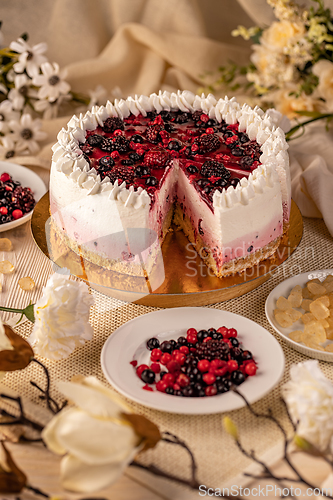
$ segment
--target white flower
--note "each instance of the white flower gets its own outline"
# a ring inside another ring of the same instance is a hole
[[[40,130],[42,126],[41,120],[37,119],[33,120],[30,114],[23,114],[19,122],[13,120],[9,122],[9,127],[12,132],[12,138],[16,143],[16,150],[25,153],[36,154],[40,148],[36,141],[41,141],[48,137],[46,133]]]
[[[43,114],[43,118],[48,120],[56,118],[58,114],[59,107],[67,101],[71,101],[71,96],[68,94],[64,96],[61,96],[54,101],[50,101],[47,99],[43,99],[37,100],[34,104],[34,109],[38,112]]]
[[[0,319],[0,351],[7,350],[12,350],[14,349],[6,334],[5,335],[5,331],[1,318]],[[5,372],[0,372],[0,380],[5,376]]]
[[[12,138],[12,134],[7,135],[0,138],[0,158],[7,159],[12,158],[15,154],[16,145]]]
[[[9,131],[8,122],[11,120],[19,120],[20,114],[20,113],[14,110],[12,102],[10,100],[6,99],[0,103],[0,132],[4,134],[5,134]]]
[[[44,62],[41,66],[42,75],[37,75],[33,77],[33,84],[40,87],[38,91],[38,99],[47,99],[51,102],[56,100],[59,96],[68,94],[70,90],[70,86],[64,79],[66,75],[65,70],[59,70],[59,66],[56,62],[53,65],[48,62]]]
[[[90,307],[94,301],[85,283],[68,279],[70,276],[64,276],[56,273],[51,276],[43,290],[43,297],[39,299],[35,305],[35,322],[33,330],[29,340],[36,353],[49,359],[58,360],[67,357],[73,352],[75,348],[84,344],[86,340],[91,340],[93,334],[93,330],[88,321]]]
[[[23,109],[27,97],[32,97],[36,96],[36,92],[31,88],[31,83],[32,83],[31,79],[24,74],[20,75],[16,75],[14,78],[14,83],[15,87],[10,90],[8,94],[8,98],[12,103],[13,109],[21,111]]]
[[[326,378],[320,369],[317,360],[309,360],[292,366],[290,372],[291,380],[285,384],[282,389],[282,393],[288,407],[290,415],[294,423],[297,424],[297,434],[306,439],[312,444],[322,451],[326,451],[331,442],[333,434],[333,385],[331,381]]]
[[[107,91],[102,85],[98,85],[95,89],[96,90],[88,90],[88,92],[90,99],[89,105],[89,109],[96,105],[101,105],[105,103],[107,99]]]
[[[318,96],[326,100],[326,110],[333,112],[333,63],[327,60],[320,60],[313,66],[312,70],[313,74],[319,78],[319,83],[316,89]]]
[[[52,452],[63,455],[67,453],[61,463],[61,477],[63,486],[67,489],[78,492],[91,492],[105,487],[115,481],[122,473],[138,452],[140,439],[131,426],[122,416],[123,412],[129,413],[128,408],[106,387],[94,377],[88,377],[76,383],[72,382],[62,382],[58,384],[60,391],[78,407],[65,409],[58,413],[44,429],[42,435],[43,439],[47,446]]]
[[[16,41],[11,42],[10,47],[12,50],[20,54],[18,62],[14,64],[13,68],[16,73],[23,73],[25,69],[30,78],[39,73],[40,66],[48,60],[43,54],[47,49],[47,43],[40,43],[32,47],[26,42],[21,38]]]

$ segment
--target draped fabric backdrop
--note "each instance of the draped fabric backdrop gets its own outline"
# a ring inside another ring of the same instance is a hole
[[[0,0],[4,36],[7,44],[25,32],[29,32],[31,45],[45,40],[49,46],[48,55],[50,62],[57,62],[68,71],[67,79],[73,91],[86,93],[100,84],[106,88],[110,97],[126,97],[131,94],[147,94],[161,90],[188,89],[195,93],[202,84],[200,77],[206,71],[215,70],[221,65],[231,60],[243,65],[249,61],[250,45],[242,39],[231,37],[231,32],[239,23],[249,27],[255,24],[268,25],[275,18],[265,0],[171,0],[38,0],[10,0]],[[317,125],[308,130],[303,137],[292,142],[290,148],[293,185],[293,197],[305,216],[323,217],[330,232],[333,236],[333,137],[331,132],[327,133],[322,125]],[[44,120],[44,129],[49,135],[37,157],[22,157],[12,159],[26,165],[36,165],[50,169],[51,146],[56,140],[57,133],[67,122],[69,117],[62,117],[50,121]],[[326,5],[333,9],[333,0],[326,0]],[[300,4],[314,4],[309,0]]]

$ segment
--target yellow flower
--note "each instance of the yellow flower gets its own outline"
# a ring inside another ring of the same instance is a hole
[[[320,60],[313,66],[312,71],[319,79],[319,83],[316,92],[321,98],[325,99],[326,103],[325,108],[329,111],[333,111],[333,63],[327,60]]]
[[[295,94],[298,90],[298,86],[295,84],[289,84],[282,88],[265,96],[265,99],[273,102],[276,109],[284,115],[285,115],[290,119],[298,117],[297,111],[313,111],[317,110],[317,100],[303,93],[299,96],[297,98]]]
[[[292,40],[292,43],[296,43],[300,39],[302,38],[306,31],[304,25],[300,23],[292,22],[287,20],[283,20],[279,22],[274,22],[268,29],[263,32],[261,39],[261,43],[269,47],[273,50],[274,49],[283,52],[284,47]]]

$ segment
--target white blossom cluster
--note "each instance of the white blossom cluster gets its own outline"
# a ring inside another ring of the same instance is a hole
[[[246,39],[254,38],[253,34],[257,34],[257,43],[253,45],[251,59],[253,66],[246,76],[253,85],[256,93],[261,96],[262,101],[272,103],[281,112],[292,118],[300,111],[317,112],[325,113],[333,111],[333,64],[332,60],[333,44],[332,24],[327,8],[324,12],[319,6],[317,11],[308,11],[290,0],[267,0],[268,4],[272,6],[277,20],[268,27],[262,30],[258,27],[247,29],[241,26],[233,32],[234,36],[241,36]]]
[[[57,117],[61,107],[67,103],[73,103],[77,100],[69,84],[66,80],[67,74],[66,70],[60,69],[58,63],[50,63],[45,54],[47,50],[47,43],[39,43],[32,46],[24,38],[20,38],[10,43],[9,47],[4,48],[3,37],[0,30],[0,159],[8,159],[16,155],[35,154],[40,150],[40,142],[46,139],[47,135],[42,129],[42,119],[49,120]],[[85,103],[84,110],[94,105],[103,103],[106,99],[106,90],[99,85],[94,91],[88,91],[89,95],[83,98]]]

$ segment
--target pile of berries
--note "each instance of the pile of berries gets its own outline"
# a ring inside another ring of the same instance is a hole
[[[144,389],[152,391],[154,386],[159,391],[171,395],[186,397],[200,397],[211,396],[229,391],[232,385],[241,385],[248,376],[255,376],[258,367],[250,351],[242,349],[240,342],[237,338],[237,333],[236,329],[223,326],[217,329],[213,328],[198,331],[193,328],[188,328],[186,336],[181,336],[176,340],[166,340],[161,343],[158,339],[154,337],[148,340],[146,346],[150,352],[150,365],[144,364],[137,366],[137,361],[130,362],[136,369],[136,374],[145,384]]]
[[[35,204],[35,200],[33,195],[31,189],[27,187],[23,188],[19,181],[14,181],[8,173],[2,173],[0,176],[0,224],[4,224],[19,219],[34,208]]]

